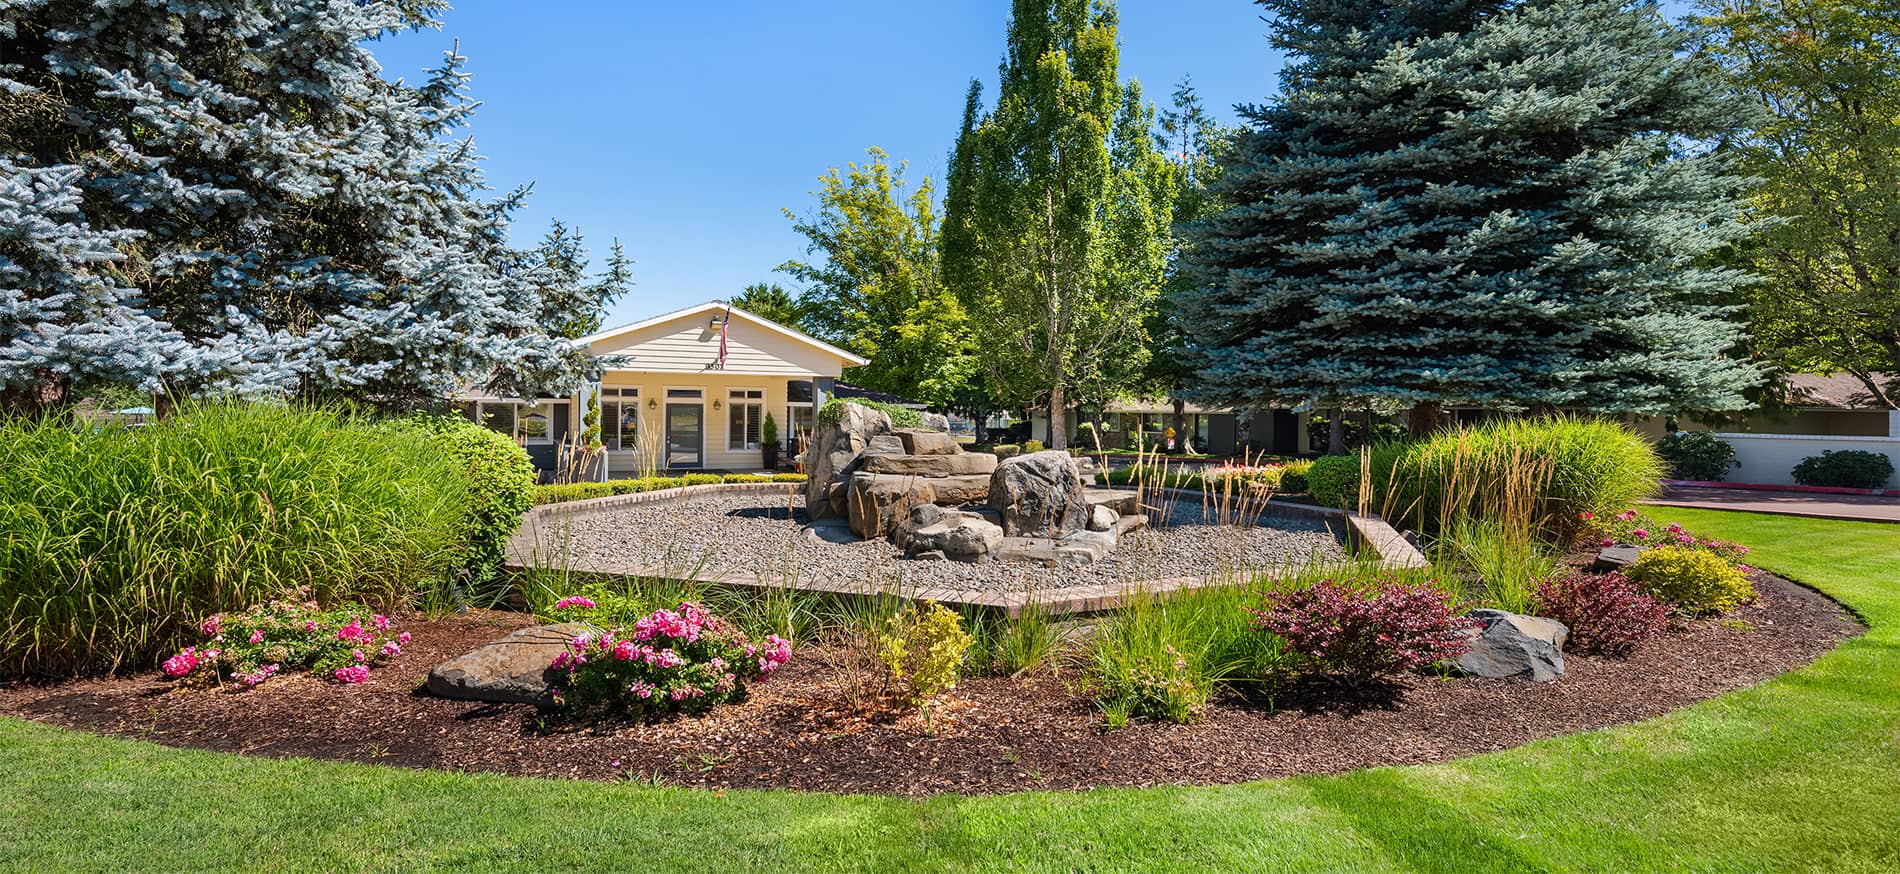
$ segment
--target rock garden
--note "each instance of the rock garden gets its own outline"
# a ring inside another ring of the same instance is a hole
[[[1346,504],[1345,488],[1365,497],[1420,544],[1411,563],[1349,555],[1322,523],[1293,524],[1264,499],[1240,519],[1212,496],[1099,488],[1083,463],[1065,454],[982,459],[932,435],[845,417],[793,493],[772,483],[706,485],[570,516],[569,545],[580,550],[665,530],[675,541],[737,543],[690,556],[702,568],[832,556],[784,578],[860,572],[993,574],[1055,597],[1092,574],[1127,580],[1167,567],[1209,572],[1196,585],[1139,589],[1064,614],[1031,597],[1009,611],[921,598],[901,585],[854,591],[795,585],[734,586],[685,574],[606,575],[537,563],[502,577],[495,609],[469,605],[467,584],[440,605],[381,606],[371,591],[338,601],[323,581],[247,608],[184,616],[170,648],[113,672],[0,688],[0,712],[103,733],[258,755],[319,757],[442,769],[711,786],[917,794],[1222,782],[1448,759],[1647,717],[1766,679],[1810,661],[1861,629],[1835,602],[1746,564],[1747,549],[1632,509],[1654,456],[1627,453],[1622,431],[1563,422],[1460,432],[1456,452],[1428,444],[1387,459],[1385,474],[1341,483],[1323,463],[1308,472],[1314,499]]]

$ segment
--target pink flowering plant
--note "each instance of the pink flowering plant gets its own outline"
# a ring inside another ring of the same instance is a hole
[[[243,612],[214,614],[199,623],[206,642],[185,649],[163,662],[162,673],[184,685],[226,685],[239,690],[251,688],[280,673],[307,670],[323,679],[348,684],[364,683],[372,668],[399,654],[409,641],[410,633],[395,631],[389,618],[354,604],[326,610],[313,602],[282,601],[257,606]]]
[[[1356,687],[1386,676],[1426,666],[1465,654],[1470,644],[1464,632],[1476,623],[1454,613],[1455,595],[1433,584],[1410,585],[1389,581],[1351,583],[1326,580],[1307,588],[1272,593],[1255,613],[1255,626],[1282,638],[1308,672],[1329,676]]]
[[[633,622],[630,627],[576,636],[550,666],[558,673],[555,696],[558,704],[577,715],[652,719],[674,713],[697,715],[719,704],[745,701],[749,684],[765,681],[790,658],[791,644],[775,634],[756,644],[731,624],[689,601],[674,609],[657,609]]]
[[[1732,563],[1738,563],[1749,551],[1747,547],[1725,540],[1700,537],[1677,523],[1665,523],[1632,509],[1615,514],[1600,515],[1585,513],[1579,515],[1584,545],[1591,548],[1601,548],[1619,544],[1633,546],[1679,546],[1713,553]]]

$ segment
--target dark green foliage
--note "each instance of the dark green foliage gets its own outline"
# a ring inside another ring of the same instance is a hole
[[[845,399],[835,397],[828,400],[821,408],[817,417],[818,423],[829,426],[835,425],[841,420],[844,404],[854,404],[871,409],[885,412],[891,419],[893,426],[899,428],[914,428],[922,426],[921,414],[916,410],[888,403],[861,398]]]
[[[1305,477],[1307,489],[1318,503],[1335,507],[1351,507],[1356,501],[1358,485],[1361,478],[1361,462],[1357,456],[1325,456],[1314,460]]]
[[[1793,468],[1792,474],[1798,484],[1814,486],[1860,488],[1882,488],[1893,475],[1895,470],[1892,461],[1884,454],[1859,450],[1829,451],[1804,459]]]
[[[0,421],[0,592],[0,674],[46,674],[148,666],[193,639],[193,623],[212,613],[236,611],[287,596],[333,605],[355,600],[385,610],[419,596],[436,597],[468,560],[468,489],[462,466],[422,432],[321,409],[232,403],[186,407],[165,421],[141,429],[82,429],[51,421]]]
[[[1348,414],[1342,416],[1345,449],[1352,450],[1368,445],[1405,439],[1407,435],[1405,425],[1375,415],[1369,438],[1362,414]],[[1307,428],[1310,445],[1324,448],[1329,442],[1330,418],[1323,413],[1315,412],[1309,416]]]
[[[499,572],[508,541],[519,527],[522,514],[536,502],[536,471],[526,452],[509,437],[458,416],[414,416],[404,422],[427,437],[436,450],[457,468],[467,489],[466,515],[460,529],[466,553],[462,571],[461,590],[465,597],[482,593]]]
[[[1657,451],[1670,468],[1671,476],[1677,479],[1699,481],[1721,481],[1730,469],[1738,466],[1733,447],[1708,431],[1672,432],[1658,444]]]
[[[1652,3],[1599,0],[1506,3],[1261,0],[1275,14],[1274,43],[1291,53],[1279,99],[1244,111],[1253,127],[1241,135],[1215,192],[1235,206],[1192,228],[1187,252],[1205,285],[1175,298],[1180,316],[1198,332],[1186,363],[1198,371],[1197,398],[1205,403],[1257,407],[1267,402],[1451,402],[1510,409],[1540,404],[1607,410],[1735,409],[1758,378],[1754,368],[1727,357],[1738,336],[1724,305],[1745,281],[1740,272],[1708,266],[1704,256],[1741,235],[1736,196],[1742,184],[1704,144],[1722,138],[1748,116],[1715,67],[1687,48],[1689,33],[1671,26]]]

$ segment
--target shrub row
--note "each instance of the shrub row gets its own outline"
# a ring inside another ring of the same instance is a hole
[[[917,410],[892,404],[860,398],[844,399],[833,397],[822,406],[817,415],[817,421],[821,424],[829,426],[838,424],[843,414],[843,407],[847,404],[854,404],[863,407],[884,412],[889,416],[894,427],[901,428],[918,428],[923,426],[922,414]]]
[[[771,483],[804,483],[808,477],[803,473],[782,473],[767,475],[734,473],[722,475],[714,474],[690,474],[679,477],[654,477],[538,486],[533,488],[532,505],[544,505],[611,496],[663,490],[693,485]]]

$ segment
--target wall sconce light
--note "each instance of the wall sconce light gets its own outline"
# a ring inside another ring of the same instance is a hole
[[[657,398],[649,398],[647,403],[648,409],[657,409],[658,405]]]
[[[727,313],[723,311],[714,314],[711,319],[710,326],[712,329],[716,330],[727,323],[729,317]]]
[[[716,411],[720,410],[722,406],[721,400],[714,398],[712,404],[712,408]]]

